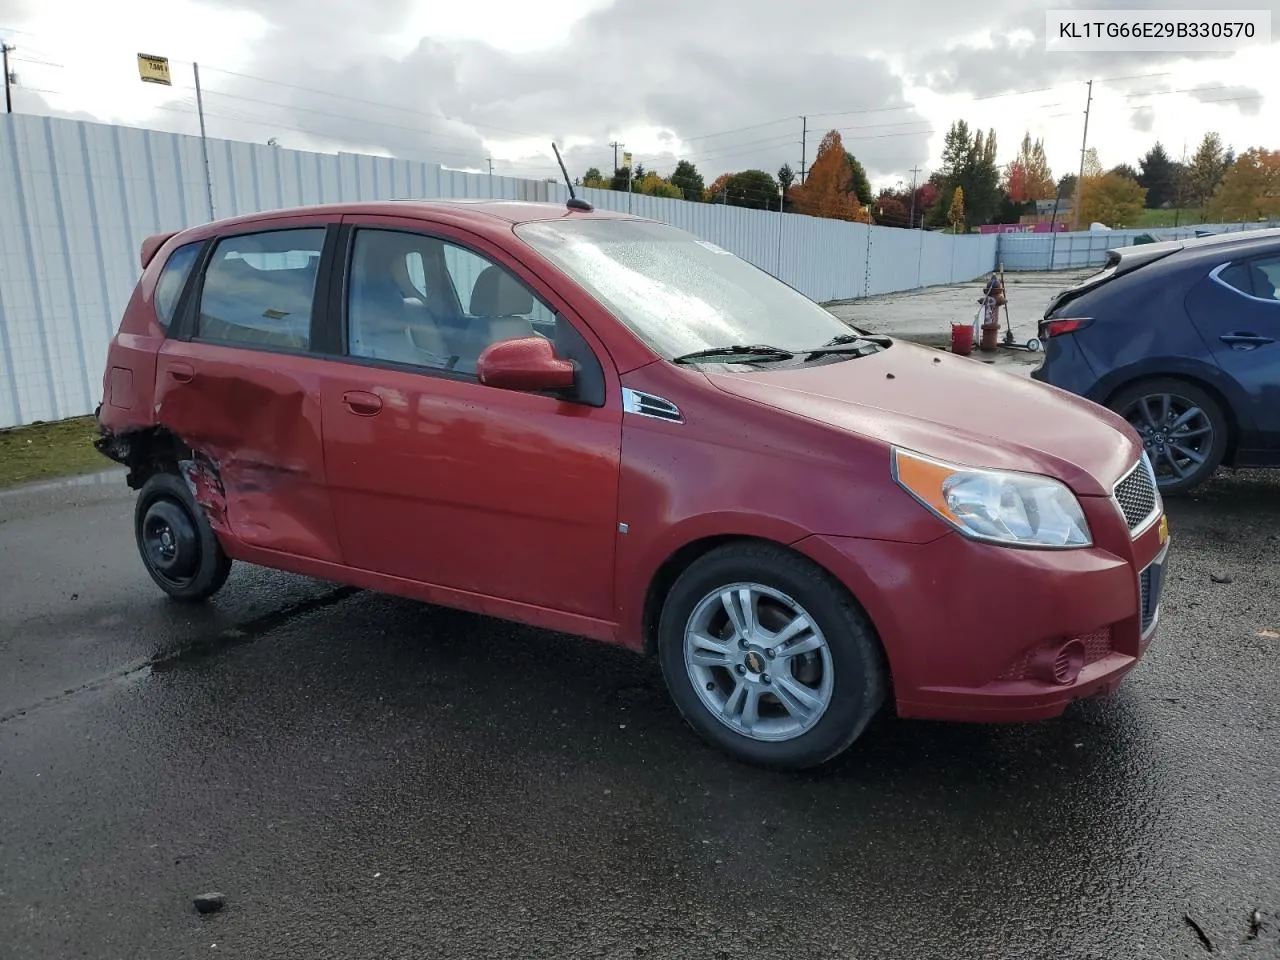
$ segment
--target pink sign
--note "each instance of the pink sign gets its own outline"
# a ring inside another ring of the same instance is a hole
[[[1066,232],[1069,225],[1064,221],[1060,221],[1055,224],[1046,223],[1022,224],[987,224],[979,226],[979,232],[983,234],[1002,233],[1037,233]]]

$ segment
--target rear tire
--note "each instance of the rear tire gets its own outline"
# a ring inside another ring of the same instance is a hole
[[[233,563],[223,550],[203,511],[195,501],[183,479],[172,473],[157,473],[146,482],[139,493],[135,508],[135,539],[146,570],[161,589],[172,598],[185,602],[199,602],[211,597],[224,585]]]
[[[1109,408],[1123,417],[1138,431],[1156,474],[1158,487],[1162,496],[1176,496],[1187,492],[1207,481],[1221,463],[1227,449],[1229,425],[1220,403],[1204,389],[1190,382],[1174,378],[1157,378],[1138,382],[1121,389],[1108,403]]]
[[[775,768],[800,769],[822,764],[847,748],[860,735],[885,700],[887,683],[883,655],[870,621],[842,585],[814,563],[780,547],[763,543],[737,543],[716,548],[694,562],[675,582],[665,600],[658,624],[658,653],[666,684],[683,717],[703,738],[738,760]]]

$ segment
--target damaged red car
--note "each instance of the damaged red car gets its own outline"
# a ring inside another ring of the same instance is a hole
[[[673,701],[692,727],[726,752],[748,761],[793,769],[823,762],[849,746],[883,706],[906,718],[1013,722],[1058,716],[1074,699],[1109,694],[1140,659],[1155,633],[1169,537],[1160,496],[1137,433],[1114,413],[1046,385],[1010,376],[971,359],[852,329],[789,286],[715,245],[665,224],[570,203],[396,201],[290,209],[225,220],[147,239],[141,248],[142,275],[109,350],[99,411],[101,452],[129,467],[138,549],[149,576],[174,599],[202,601],[223,586],[233,561],[287,570],[622,645],[658,657]]]

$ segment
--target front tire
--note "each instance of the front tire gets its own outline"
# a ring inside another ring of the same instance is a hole
[[[1156,474],[1158,488],[1163,496],[1175,496],[1185,493],[1207,481],[1221,463],[1227,448],[1229,427],[1221,406],[1213,396],[1193,383],[1173,378],[1160,378],[1135,383],[1117,393],[1107,406],[1123,417],[1138,431]]]
[[[809,560],[772,544],[738,543],[716,548],[697,560],[676,581],[665,600],[658,626],[658,653],[666,684],[686,721],[706,740],[739,760],[776,768],[800,769],[821,764],[846,749],[862,732],[885,700],[886,674],[880,646],[870,622],[843,586]]]
[[[173,473],[158,473],[149,478],[140,491],[135,508],[135,539],[147,572],[162,590],[172,598],[185,602],[199,602],[211,597],[224,585],[233,563],[224,552],[203,511],[195,501],[184,481]]]

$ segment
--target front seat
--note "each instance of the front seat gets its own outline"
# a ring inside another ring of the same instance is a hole
[[[527,315],[534,311],[534,298],[532,292],[504,269],[496,265],[491,265],[483,270],[476,279],[471,295],[469,310],[474,322],[487,322],[487,330],[482,325],[480,333],[485,337],[484,346],[504,340],[533,336],[534,329]]]
[[[353,272],[350,314],[352,352],[361,356],[404,363],[440,365],[448,354],[437,329],[412,287],[407,269],[407,255],[414,251],[411,244],[393,235],[370,232]]]

